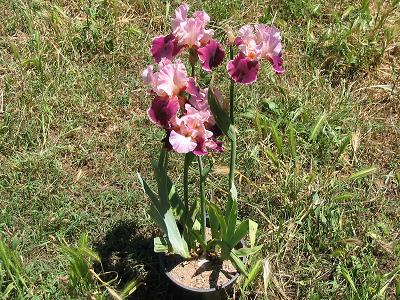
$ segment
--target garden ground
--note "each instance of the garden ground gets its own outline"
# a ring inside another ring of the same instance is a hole
[[[400,296],[400,191],[400,10],[399,1],[346,1],[302,0],[268,1],[208,0],[203,2],[189,1],[193,9],[205,9],[212,18],[211,26],[221,41],[226,39],[224,29],[227,24],[236,30],[246,23],[273,23],[282,30],[285,75],[277,77],[264,62],[257,84],[237,87],[236,105],[240,135],[237,174],[241,216],[251,218],[259,223],[260,233],[257,242],[265,245],[258,259],[269,259],[272,274],[266,292],[261,275],[243,295],[249,299],[393,299]],[[149,123],[145,113],[150,101],[140,77],[141,71],[151,62],[148,47],[153,36],[170,31],[170,16],[181,1],[141,0],[31,0],[0,0],[0,237],[22,260],[21,278],[25,278],[26,284],[20,288],[10,285],[14,275],[5,272],[6,261],[0,261],[0,296],[24,299],[83,299],[107,296],[109,292],[98,284],[69,290],[68,262],[60,247],[64,242],[74,245],[84,232],[88,233],[93,248],[100,256],[102,264],[93,266],[105,281],[119,276],[110,286],[120,291],[125,283],[136,277],[142,282],[132,298],[165,299],[169,286],[160,273],[157,258],[152,251],[152,238],[158,231],[146,213],[149,204],[140,187],[136,175],[138,171],[151,182],[150,160],[159,151],[162,132]],[[225,200],[227,155],[213,154],[214,170],[207,182],[208,197],[222,204]],[[177,167],[170,171],[181,182],[182,155],[172,154],[171,159]],[[225,69],[221,66],[216,79],[227,95],[228,82]],[[193,194],[197,192],[194,168],[191,176]],[[206,84],[210,77],[203,73],[198,80]]]

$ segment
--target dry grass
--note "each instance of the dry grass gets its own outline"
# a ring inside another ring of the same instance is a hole
[[[372,38],[361,29],[348,37],[341,36],[357,18],[364,18],[359,5],[349,1],[339,3],[311,0],[281,1],[215,1],[190,2],[195,8],[205,8],[215,22],[211,24],[220,40],[225,38],[223,28],[228,24],[236,28],[247,22],[273,22],[283,30],[286,74],[277,79],[264,63],[259,81],[250,87],[238,87],[237,111],[240,128],[238,175],[242,217],[248,216],[259,222],[261,230],[259,242],[265,244],[262,256],[269,258],[273,267],[268,299],[382,299],[380,292],[388,299],[395,299],[395,289],[399,284],[400,235],[399,186],[396,176],[400,171],[400,110],[398,9],[392,12]],[[167,13],[171,14],[177,3],[173,0],[167,12],[167,1],[101,1],[41,1],[0,0],[3,19],[0,28],[0,237],[12,242],[23,257],[28,274],[42,274],[32,282],[33,291],[50,299],[66,299],[65,289],[61,288],[67,265],[58,252],[59,239],[76,240],[82,231],[88,231],[104,260],[106,271],[119,271],[123,283],[139,272],[147,283],[135,294],[139,298],[165,299],[169,287],[158,272],[157,257],[152,254],[151,237],[156,230],[146,213],[148,204],[140,189],[135,176],[137,170],[151,179],[149,160],[157,153],[162,132],[150,125],[145,113],[150,100],[140,79],[140,72],[150,61],[148,46],[153,36],[169,32]],[[219,168],[207,183],[210,197],[224,204],[227,157],[213,154],[211,158]],[[275,122],[284,142],[284,153],[279,156],[269,129],[271,121]],[[373,165],[379,169],[374,175],[348,182],[349,175],[364,167]],[[297,161],[291,157],[288,145],[288,123],[296,129]],[[384,39],[383,28],[394,28],[394,38],[387,43],[380,59],[376,60],[374,55]],[[315,143],[308,139],[315,123],[324,111],[327,118]],[[260,278],[246,294],[249,299],[266,299]],[[171,155],[177,169],[170,170],[177,182],[181,180],[181,155]],[[227,87],[224,70],[218,70],[220,86]],[[341,144],[347,136],[353,138],[340,154]],[[353,290],[344,273],[346,268],[357,290]],[[277,156],[277,165],[267,156],[267,149]],[[354,7],[347,17],[342,15],[349,5]],[[191,174],[194,193],[196,188],[193,169]],[[377,7],[375,1],[371,6],[373,17]],[[265,122],[259,128],[258,117]]]

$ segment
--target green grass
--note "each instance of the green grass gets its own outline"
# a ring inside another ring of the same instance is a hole
[[[197,9],[205,9],[212,18],[217,37],[224,40],[224,25],[230,25],[236,29],[248,22],[273,22],[282,30],[286,73],[281,78],[273,75],[268,63],[264,61],[256,85],[237,87],[238,95],[236,106],[240,135],[238,143],[238,187],[241,217],[250,217],[260,223],[259,243],[264,244],[262,258],[268,258],[272,267],[271,279],[265,296],[261,275],[244,293],[250,299],[395,299],[400,297],[400,243],[399,175],[400,97],[399,6],[396,1],[372,2],[299,0],[289,1],[215,1],[189,2]],[[158,151],[163,133],[148,122],[145,111],[150,102],[140,78],[141,72],[150,61],[148,46],[153,36],[169,31],[169,16],[181,1],[141,1],[104,0],[88,1],[0,0],[2,20],[0,24],[0,116],[0,240],[17,254],[13,262],[22,273],[8,272],[4,257],[0,256],[0,297],[7,298],[7,286],[12,282],[14,299],[59,299],[96,297],[92,289],[81,289],[78,295],[71,295],[65,283],[69,270],[68,259],[60,251],[61,240],[75,245],[83,232],[88,232],[105,272],[117,272],[119,280],[112,283],[113,287],[120,290],[133,278],[140,275],[144,283],[134,295],[138,298],[165,299],[170,287],[158,271],[157,256],[152,253],[152,237],[158,231],[146,213],[149,203],[140,188],[135,174],[139,170],[144,177],[151,179],[149,161]],[[228,166],[227,155],[214,154],[209,157],[217,167],[207,182],[208,196],[222,203],[227,180],[221,166]],[[178,165],[170,173],[181,182],[182,156],[173,153],[171,165]],[[227,95],[229,84],[222,66],[216,78]],[[193,191],[197,192],[194,168],[191,173]],[[115,278],[115,273],[109,273],[104,280]],[[356,173],[371,167],[377,168],[365,173]],[[205,83],[210,77],[202,76]]]

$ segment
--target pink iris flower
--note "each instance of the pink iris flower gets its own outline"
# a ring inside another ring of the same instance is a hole
[[[149,117],[152,122],[166,129],[170,129],[170,121],[176,116],[179,109],[179,102],[178,97],[174,96],[170,98],[168,97],[164,97],[156,96],[152,102],[150,108],[146,111]]]
[[[222,63],[225,57],[225,52],[217,41],[213,40],[210,40],[207,45],[198,49],[197,51],[199,59],[202,65],[203,70],[210,72]]]
[[[215,120],[214,118],[207,100],[208,98],[208,89],[202,89],[197,86],[195,81],[192,77],[191,79],[190,77],[188,85],[186,92],[187,91],[191,97],[189,99],[189,103],[196,109],[201,112],[203,112],[208,115],[208,118],[204,121],[208,124],[212,126],[215,125]]]
[[[210,72],[222,63],[225,56],[225,52],[217,41],[212,39],[214,32],[206,27],[210,20],[210,18],[206,12],[202,11],[196,11],[191,18],[188,18],[188,12],[189,8],[187,4],[183,4],[175,10],[175,18],[172,19],[172,33],[165,36],[159,36],[153,39],[151,45],[151,55],[158,64],[164,58],[171,60],[180,53],[183,48],[190,48],[195,50],[204,70]]]
[[[244,84],[250,84],[256,81],[259,68],[259,64],[258,60],[250,59],[240,52],[235,58],[228,63],[227,68],[229,74],[232,79],[236,82]]]
[[[172,149],[179,153],[186,153],[193,152],[194,154],[199,156],[207,154],[209,149],[216,151],[222,151],[223,149],[220,142],[213,140],[213,132],[206,129],[205,124],[209,117],[210,112],[198,110],[189,104],[185,104],[185,109],[186,113],[180,118],[176,117],[172,122],[172,130],[169,135],[169,144],[171,145]]]
[[[143,79],[144,83],[151,87],[153,92],[159,96],[164,97],[168,96],[169,97],[178,96],[181,92],[185,90],[188,84],[189,79],[187,75],[186,69],[183,63],[179,60],[175,60],[175,62],[171,62],[169,59],[163,58],[160,62],[158,66],[159,68],[157,72],[153,72],[153,66],[149,65],[142,74]]]
[[[232,79],[236,82],[245,84],[249,84],[256,81],[259,68],[259,59],[266,59],[270,61],[275,72],[281,75],[284,71],[282,67],[283,62],[282,55],[282,46],[281,42],[280,31],[273,26],[269,27],[262,24],[255,25],[257,26],[247,25],[242,27],[239,31],[238,36],[235,41],[240,51],[236,57],[228,63],[227,69]]]
[[[189,8],[187,4],[183,4],[175,10],[175,18],[172,19],[172,27],[173,33],[176,38],[179,45],[197,50],[198,56],[202,65],[203,70],[210,72],[222,63],[225,56],[225,52],[217,41],[212,39],[214,32],[206,27],[210,20],[210,18],[206,12],[202,11],[197,11],[194,13],[192,18],[188,18],[188,12]]]
[[[152,41],[151,48],[151,52],[152,56],[157,63],[159,63],[160,62],[162,58],[166,58],[170,60],[171,60],[176,56],[179,54],[182,49],[182,46],[179,46],[178,43],[173,34],[168,34],[170,35],[155,37]]]
[[[214,34],[213,30],[207,30],[206,27],[210,19],[207,13],[203,11],[198,11],[194,13],[192,18],[188,18],[188,14],[189,6],[186,4],[181,4],[175,11],[175,18],[172,19],[172,27],[173,33],[176,38],[179,45],[191,48],[197,48],[208,43]]]

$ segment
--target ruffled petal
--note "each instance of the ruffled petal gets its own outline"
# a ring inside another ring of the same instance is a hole
[[[188,137],[180,134],[173,130],[170,134],[169,138],[169,142],[174,150],[179,153],[187,153],[191,152],[196,148],[197,144],[198,143],[194,142],[190,136]]]
[[[148,115],[151,121],[167,129],[170,127],[170,120],[175,117],[179,109],[179,102],[177,97],[168,98],[166,97],[161,97],[157,96],[152,102],[150,107],[147,112]]]
[[[257,32],[257,37],[259,41],[260,57],[268,59],[272,63],[274,71],[279,74],[282,74],[284,71],[282,67],[283,62],[282,55],[282,45],[281,41],[280,32],[276,27],[272,26],[265,26],[264,24],[260,24],[256,26]]]
[[[175,18],[172,19],[172,27],[173,31],[181,26],[181,24],[185,22],[187,20],[187,16],[189,8],[190,7],[186,4],[181,4],[175,11]]]
[[[209,15],[203,11],[196,11],[191,19],[187,17],[189,7],[184,4],[177,8],[175,12],[175,18],[172,19],[172,25],[173,33],[177,40],[179,45],[184,46],[191,48],[197,48],[203,45],[207,44],[214,34],[213,30],[206,30],[206,27],[210,19]]]
[[[188,83],[186,90],[186,92],[190,94],[193,98],[198,99],[203,98],[204,96],[201,89],[198,87],[193,77],[190,77]]]
[[[151,52],[152,56],[157,63],[159,63],[160,62],[162,58],[166,58],[170,60],[171,60],[177,55],[178,55],[182,47],[178,45],[178,43],[173,34],[168,34],[170,35],[163,36],[159,36],[154,38],[151,45]]]
[[[240,52],[235,58],[228,63],[227,68],[228,72],[230,76],[235,82],[245,84],[250,84],[256,81],[259,68],[259,64],[258,60],[252,60],[247,58],[244,54]]]
[[[206,147],[216,152],[222,152],[224,151],[223,144],[222,142],[214,139],[209,139],[206,143]]]
[[[210,40],[208,44],[206,46],[202,47],[197,50],[200,61],[202,65],[203,70],[210,72],[215,68],[219,66],[223,61],[225,57],[225,51],[222,49],[220,44],[214,40]]]
[[[174,96],[178,95],[185,90],[188,83],[188,79],[186,69],[184,65],[179,60],[175,60],[175,63],[168,63],[164,62],[168,59],[162,59],[160,64],[163,66],[160,69],[155,75],[154,91],[160,96]]]
[[[200,19],[189,18],[176,29],[174,33],[178,40],[178,44],[182,46],[186,46],[190,48],[193,47],[197,47],[201,46],[201,41],[204,36],[204,30],[203,23]]]
[[[153,85],[154,81],[153,65],[148,65],[146,69],[142,72],[142,77],[144,84],[149,85]]]
[[[270,61],[272,64],[274,72],[278,74],[283,74],[284,72],[284,70],[282,66],[283,64],[283,60],[281,56],[279,55],[277,56],[273,56],[270,60]]]
[[[197,11],[193,13],[193,17],[202,21],[204,26],[205,26],[210,22],[210,18],[208,14],[204,11]]]

